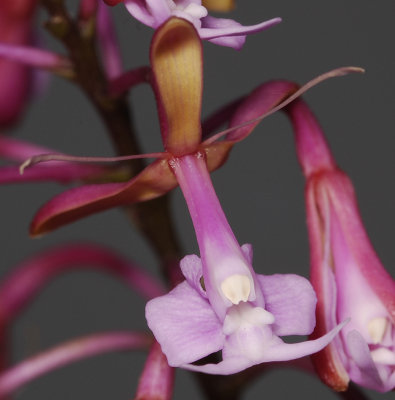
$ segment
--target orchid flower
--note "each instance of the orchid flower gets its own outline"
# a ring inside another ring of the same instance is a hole
[[[352,183],[345,173],[339,170],[325,141],[324,135],[306,104],[299,100],[287,107],[287,112],[291,119],[294,128],[298,157],[307,181],[306,186],[306,203],[311,254],[311,281],[318,295],[317,324],[313,337],[317,337],[332,329],[337,323],[345,318],[351,318],[350,322],[327,348],[313,358],[317,369],[322,379],[329,385],[338,390],[344,390],[350,380],[362,386],[381,392],[389,391],[395,388],[395,281],[384,268],[375,252],[362,223]]]
[[[201,127],[200,116],[202,93],[202,55],[201,42],[192,24],[182,19],[172,18],[157,30],[152,41],[150,54],[152,67],[151,79],[157,102],[163,143],[165,148],[164,152],[108,158],[110,162],[138,158],[158,158],[128,182],[116,182],[101,184],[91,184],[73,188],[58,195],[45,204],[37,213],[31,225],[31,235],[40,235],[94,213],[114,207],[150,200],[163,195],[178,185],[174,175],[169,168],[168,160],[178,156],[199,152],[205,155],[210,172],[220,167],[226,160],[234,144],[246,138],[260,120],[288,103],[308,89],[323,80],[351,72],[361,72],[360,69],[350,67],[334,70],[315,78],[295,93],[287,88],[283,90],[275,84],[268,83],[264,92],[264,101],[261,101],[261,115],[255,115],[253,122],[249,109],[241,109],[236,118],[231,118],[230,128],[205,140],[201,140],[231,117],[240,104],[240,100],[233,102],[210,117]],[[48,155],[32,157],[24,163],[24,167],[45,161],[57,160],[75,162],[97,161],[102,162],[105,158],[96,158]],[[221,141],[217,140],[226,137]]]
[[[312,337],[316,338],[328,332],[346,318],[351,318],[351,322],[342,331],[324,350],[313,356],[315,366],[322,380],[335,390],[346,390],[350,379],[354,382],[366,387],[382,392],[395,388],[395,326],[395,282],[381,264],[373,248],[362,224],[352,184],[347,176],[338,168],[326,143],[320,127],[308,108],[301,100],[295,100],[284,109],[291,119],[294,129],[297,154],[307,181],[306,194],[308,225],[311,250],[311,280],[318,297],[316,317],[317,323]],[[256,89],[239,104],[231,119],[231,125],[243,123],[260,115],[266,108],[267,92],[290,93],[298,91],[298,85],[285,81],[274,81],[262,85]],[[247,135],[257,123],[247,125],[236,131],[235,135]]]
[[[251,26],[244,26],[233,20],[229,19],[217,18],[209,16],[206,8],[200,0],[125,0],[124,3],[130,14],[144,24],[156,29],[171,17],[176,17],[185,19],[192,23],[197,30],[200,38],[222,46],[227,46],[238,50],[243,47],[247,34],[256,33],[269,28],[281,22],[281,18],[276,18]]]
[[[226,219],[212,185],[204,156],[200,153],[172,159],[169,163],[185,196],[194,225],[202,259],[194,255],[186,256],[181,262],[181,268],[186,280],[166,295],[148,301],[146,308],[146,318],[170,365],[196,371],[214,374],[232,374],[262,362],[291,360],[322,350],[335,336],[343,325],[339,325],[329,333],[315,340],[291,344],[284,343],[279,336],[294,335],[305,335],[311,333],[315,324],[314,312],[316,299],[313,289],[307,280],[296,275],[276,275],[270,276],[256,275],[252,267],[252,249],[250,245],[240,247]],[[222,360],[217,364],[194,365],[190,363],[222,350]]]
[[[0,127],[7,127],[18,120],[23,110],[32,88],[32,80],[31,72],[26,66],[7,60],[0,59]],[[11,46],[16,45],[29,45],[33,39],[32,22],[37,2],[36,0],[24,0],[20,1],[8,0],[2,0],[0,4],[0,42]]]

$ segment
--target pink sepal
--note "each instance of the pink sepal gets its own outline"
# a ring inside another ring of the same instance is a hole
[[[170,400],[172,397],[174,381],[174,368],[169,366],[165,355],[164,355],[158,342],[154,341],[145,364],[144,369],[140,377],[138,386],[134,400]]]

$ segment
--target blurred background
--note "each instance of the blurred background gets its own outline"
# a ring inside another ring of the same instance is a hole
[[[395,1],[356,0],[321,2],[313,1],[251,0],[238,3],[231,17],[246,25],[281,16],[284,22],[270,30],[249,36],[241,52],[204,42],[204,82],[203,115],[207,114],[228,101],[250,91],[262,82],[273,79],[287,79],[303,83],[324,72],[337,67],[351,65],[364,67],[367,73],[330,80],[311,90],[305,97],[315,112],[325,131],[339,165],[348,173],[354,182],[364,223],[372,241],[384,265],[395,277],[395,189],[394,185],[395,163],[395,57],[393,42],[395,35]],[[226,165],[213,175],[215,187],[229,221],[240,243],[252,243],[254,247],[254,269],[260,273],[297,273],[308,277],[309,259],[303,194],[304,182],[294,152],[292,132],[286,117],[279,112],[263,121],[249,138],[235,147]],[[146,329],[143,300],[112,278],[90,272],[77,272],[63,276],[49,285],[14,324],[12,331],[12,348],[14,362],[66,340],[101,330]],[[1,205],[0,212],[1,276],[25,258],[39,251],[64,242],[90,241],[110,246],[158,276],[158,263],[147,244],[128,223],[121,210],[113,210],[92,216],[38,239],[28,238],[28,225],[37,208],[65,188],[55,184],[25,184],[0,187]],[[14,136],[70,154],[81,155],[111,155],[112,149],[100,120],[87,100],[75,86],[58,78],[52,78],[43,92],[31,105]],[[143,353],[134,352],[97,357],[54,372],[30,384],[18,392],[15,398],[22,400],[49,399],[132,399],[145,357]],[[281,399],[306,398],[336,399],[335,395],[316,379],[299,371],[277,370],[257,379],[245,394],[245,400],[271,395]],[[153,31],[132,18],[121,4],[113,9],[126,69],[147,64],[149,45]],[[129,95],[139,139],[145,152],[161,151],[161,144],[154,99],[148,86],[140,86]],[[178,232],[186,254],[199,253],[194,232],[181,192],[177,189],[173,194],[172,206]],[[193,400],[203,398],[194,379],[188,372],[177,370],[175,399],[189,398]],[[58,51],[63,51],[41,27],[47,16],[42,11],[38,18],[41,42]],[[372,399],[390,399],[392,394],[380,395],[366,391]],[[78,1],[67,1],[72,10],[76,10]]]

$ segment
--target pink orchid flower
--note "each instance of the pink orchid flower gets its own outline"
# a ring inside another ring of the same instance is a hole
[[[192,23],[197,30],[200,38],[222,46],[227,46],[238,50],[242,48],[245,42],[246,35],[259,32],[269,28],[281,22],[281,18],[276,18],[251,26],[243,26],[239,23],[230,19],[217,18],[209,16],[207,9],[200,0],[125,0],[124,3],[130,14],[144,24],[156,29],[171,17],[176,17],[185,19]]]
[[[320,337],[346,318],[352,320],[326,348],[312,357],[316,368],[322,380],[335,390],[346,390],[350,379],[362,386],[383,392],[395,389],[395,282],[384,268],[377,256],[366,233],[360,217],[353,187],[349,179],[337,166],[327,145],[323,134],[315,118],[302,100],[297,99],[284,109],[290,118],[294,128],[297,154],[307,181],[306,188],[306,197],[311,259],[311,281],[316,292],[318,300],[316,313],[317,323],[312,338]],[[298,85],[285,81],[274,81],[262,85],[253,91],[238,107],[231,120],[231,124],[241,124],[260,115],[265,108],[268,92],[291,93],[299,89]],[[236,131],[236,134],[247,134],[254,126],[248,125]]]
[[[186,256],[181,262],[181,269],[186,279],[168,294],[149,301],[146,307],[146,318],[170,365],[206,373],[227,375],[235,373],[262,362],[293,360],[317,352],[326,346],[336,335],[344,324],[339,325],[326,335],[314,340],[290,344],[284,342],[279,336],[311,334],[315,324],[314,314],[316,299],[313,289],[305,278],[292,274],[266,276],[255,273],[252,267],[252,248],[249,244],[240,247],[226,219],[212,185],[204,156],[200,153],[173,159],[169,162],[186,199],[199,244],[201,259],[195,255]],[[216,364],[194,365],[190,363],[222,350],[222,361]]]
[[[362,386],[382,392],[390,391],[395,388],[395,282],[382,265],[376,254],[364,228],[359,212],[353,186],[348,176],[338,169],[326,143],[323,134],[314,117],[303,101],[299,100],[288,107],[287,112],[290,117],[294,128],[298,157],[307,180],[306,187],[306,202],[311,253],[311,280],[319,298],[319,305],[317,309],[317,326],[313,336],[320,336],[345,318],[351,318],[350,322],[330,346],[314,358],[316,366],[321,376],[328,384],[337,389],[344,389],[350,380]]]
[[[211,183],[209,171],[221,165],[234,143],[245,137],[245,129],[233,130],[227,139],[221,142],[202,142],[200,118],[202,79],[201,41],[193,25],[183,19],[173,18],[157,30],[151,48],[152,77],[159,109],[162,137],[166,151],[165,156],[149,166],[132,181],[118,184],[94,185],[73,189],[66,202],[63,195],[44,208],[37,218],[41,231],[63,223],[73,214],[81,216],[81,212],[92,212],[129,201],[132,195],[135,200],[153,197],[179,184],[187,201],[195,228],[202,258],[192,255],[185,258],[180,264],[186,280],[168,294],[148,302],[146,313],[148,323],[171,365],[208,373],[231,374],[263,362],[295,359],[320,350],[328,344],[343,326],[338,324],[331,332],[315,340],[292,344],[284,343],[280,336],[295,334],[310,334],[315,324],[315,295],[308,281],[295,275],[277,275],[270,277],[255,274],[252,265],[252,248],[248,245],[240,247],[224,215]],[[263,106],[267,112],[289,95],[288,90],[267,92]],[[190,363],[221,350],[223,359],[219,363],[197,366]]]

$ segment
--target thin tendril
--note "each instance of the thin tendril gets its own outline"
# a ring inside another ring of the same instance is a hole
[[[52,161],[61,161],[83,163],[108,163],[122,161],[126,161],[135,159],[150,158],[167,158],[168,154],[165,152],[158,152],[156,153],[151,153],[145,154],[133,155],[114,157],[84,157],[74,156],[59,154],[45,154],[33,156],[22,163],[19,168],[19,171],[21,175],[23,174],[25,169],[33,166],[40,163]]]
[[[213,143],[222,137],[236,130],[262,120],[268,116],[274,113],[287,105],[313,87],[322,82],[326,80],[331,78],[343,76],[350,73],[363,73],[366,71],[359,67],[342,67],[337,69],[332,70],[317,77],[307,83],[294,93],[285,100],[267,112],[258,117],[248,121],[215,134],[203,142],[204,145],[208,145]]]

